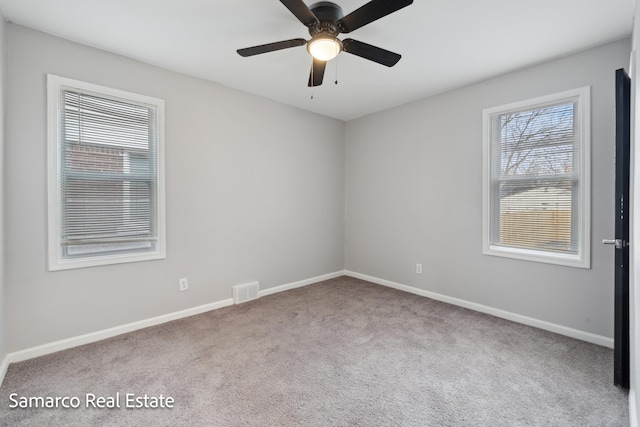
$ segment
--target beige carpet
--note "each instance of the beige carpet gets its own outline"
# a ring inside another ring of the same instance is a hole
[[[0,425],[18,426],[130,426],[548,426],[629,426],[627,394],[612,385],[612,350],[351,278],[343,277],[109,339],[104,341],[11,365],[0,390]],[[78,397],[79,409],[14,408],[34,397]],[[147,404],[161,395],[175,399],[174,408],[125,408],[127,392],[141,400],[148,394]],[[118,392],[120,408],[85,408],[87,394],[113,401]]]

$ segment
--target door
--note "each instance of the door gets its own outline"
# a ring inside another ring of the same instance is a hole
[[[615,239],[602,241],[614,246],[615,273],[614,284],[614,385],[629,389],[630,374],[629,369],[629,243],[629,210],[630,206],[629,195],[630,164],[630,80],[624,69],[618,69],[616,73],[616,129],[615,190]]]

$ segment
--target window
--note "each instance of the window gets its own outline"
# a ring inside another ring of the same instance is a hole
[[[590,267],[590,178],[589,174],[590,156],[590,89],[586,87],[532,100],[483,110],[483,179],[483,253],[500,256],[586,268]]]
[[[164,158],[163,147],[164,101],[157,99],[51,75],[48,75],[48,146],[49,270],[57,270],[165,258]]]

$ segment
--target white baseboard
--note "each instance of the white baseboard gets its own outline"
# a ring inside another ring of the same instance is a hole
[[[613,339],[563,326],[487,306],[425,290],[370,276],[350,271],[344,271],[345,275],[411,293],[465,308],[499,317],[504,319],[560,334],[573,338],[610,348],[613,348]]]
[[[183,318],[228,306],[233,305],[233,298],[227,299],[187,309],[127,324],[42,345],[11,353],[7,355],[0,366],[0,385],[3,379],[9,364],[22,361],[67,349],[113,337],[122,334]],[[314,283],[338,277],[345,275],[344,270],[328,274],[259,291],[259,296],[264,296],[308,285]]]
[[[3,382],[8,368],[9,362],[8,356],[5,355],[0,363],[0,386],[1,386]]]
[[[191,308],[123,325],[54,342],[11,353],[8,356],[9,363],[13,363],[37,357],[101,340],[137,330],[202,313],[224,307],[232,305],[233,299],[226,299],[220,301]]]
[[[378,278],[350,271],[338,271],[336,272],[258,291],[260,297],[277,293],[346,275],[396,289],[430,298],[509,320],[546,330],[607,347],[613,348],[613,340],[608,338],[509,312],[467,301]],[[99,331],[50,343],[11,353],[5,356],[0,365],[0,385],[4,379],[9,364],[37,357],[113,337],[122,334],[228,306],[233,305],[233,298],[223,300],[203,305]],[[636,420],[635,427],[639,427]],[[635,400],[633,404],[635,409]]]
[[[639,427],[638,421],[638,409],[636,405],[635,392],[634,386],[629,391],[629,396],[628,394],[629,402],[629,411],[630,427]]]
[[[262,290],[259,291],[259,297],[261,297],[297,288],[309,285],[315,283],[343,276],[346,274],[344,270],[315,277],[283,285]]]

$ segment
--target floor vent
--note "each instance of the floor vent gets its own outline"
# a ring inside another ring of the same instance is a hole
[[[233,288],[233,299],[235,304],[237,304],[248,301],[253,300],[258,298],[259,282],[255,282],[247,283],[248,284],[234,285]]]

